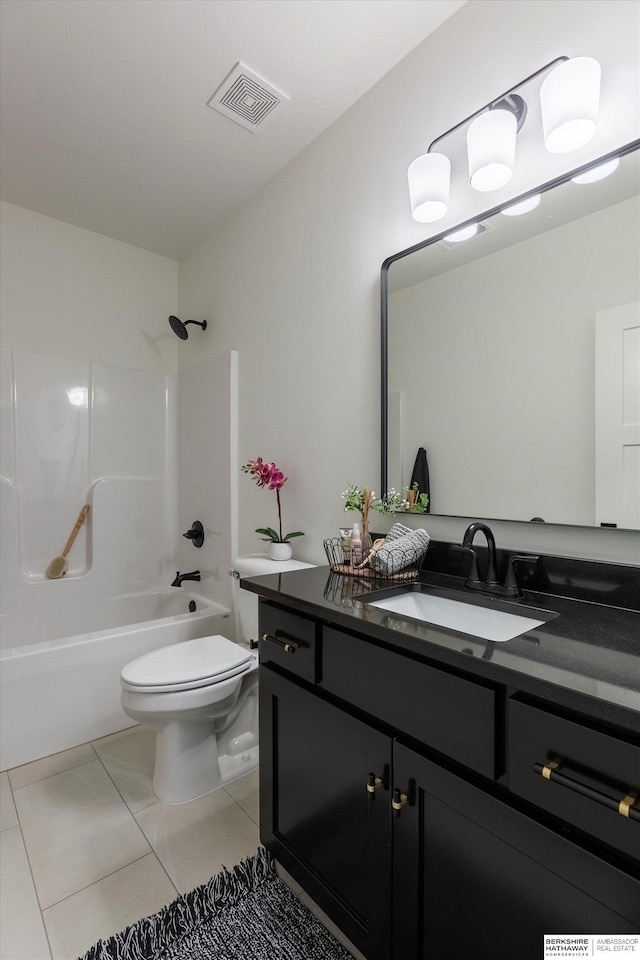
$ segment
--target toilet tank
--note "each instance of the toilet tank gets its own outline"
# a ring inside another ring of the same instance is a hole
[[[246,555],[239,557],[234,561],[233,568],[230,572],[235,579],[233,591],[234,595],[234,604],[237,616],[236,623],[238,642],[258,642],[258,596],[239,587],[238,580],[247,577],[252,577],[284,572],[313,567],[313,564],[294,560],[280,561],[271,560],[267,553]]]

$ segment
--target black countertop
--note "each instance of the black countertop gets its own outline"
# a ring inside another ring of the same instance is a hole
[[[558,708],[578,711],[590,719],[618,727],[622,731],[640,735],[640,612],[604,604],[526,591],[518,606],[538,608],[558,615],[523,635],[504,642],[482,640],[446,628],[404,618],[360,601],[357,596],[399,585],[390,581],[369,581],[334,573],[327,567],[315,567],[240,580],[242,588],[336,626],[347,629],[409,655],[467,673],[482,681],[496,682],[538,698]],[[423,570],[419,581],[436,589],[465,591],[461,579]]]

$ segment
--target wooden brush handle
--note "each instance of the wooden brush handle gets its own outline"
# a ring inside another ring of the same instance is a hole
[[[85,521],[89,511],[89,505],[85,505],[80,512],[73,530],[62,552],[62,556],[66,557],[72,546],[81,528]]]

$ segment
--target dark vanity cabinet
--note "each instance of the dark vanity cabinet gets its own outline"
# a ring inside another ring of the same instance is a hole
[[[544,934],[630,933],[639,930],[640,888],[637,882],[550,828],[472,783],[397,742],[393,754],[393,778],[403,786],[409,797],[393,826],[393,958],[456,960],[464,955],[480,960],[541,960]]]
[[[391,821],[390,812],[391,738],[272,671],[264,667],[261,677],[261,835],[266,847],[368,958],[390,958],[391,907],[389,889],[391,870]],[[370,798],[366,788],[369,771],[378,771],[384,784]]]
[[[588,717],[560,712],[515,689],[409,652],[278,603],[260,599],[261,838],[266,847],[369,960],[458,960],[463,956],[491,960],[540,960],[544,934],[620,934],[640,931],[640,824],[619,801],[640,781],[640,746],[631,734],[590,725]]]

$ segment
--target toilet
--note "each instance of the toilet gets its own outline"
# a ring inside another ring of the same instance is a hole
[[[159,799],[178,804],[197,798],[255,768],[258,762],[258,657],[248,644],[258,637],[258,597],[241,589],[235,583],[234,598],[243,643],[236,643],[221,635],[202,637],[184,641],[155,650],[127,664],[121,672],[121,706],[129,717],[156,732],[156,748],[153,788]],[[272,561],[266,555],[258,554],[238,558],[231,573],[236,579],[312,566],[298,561]]]

